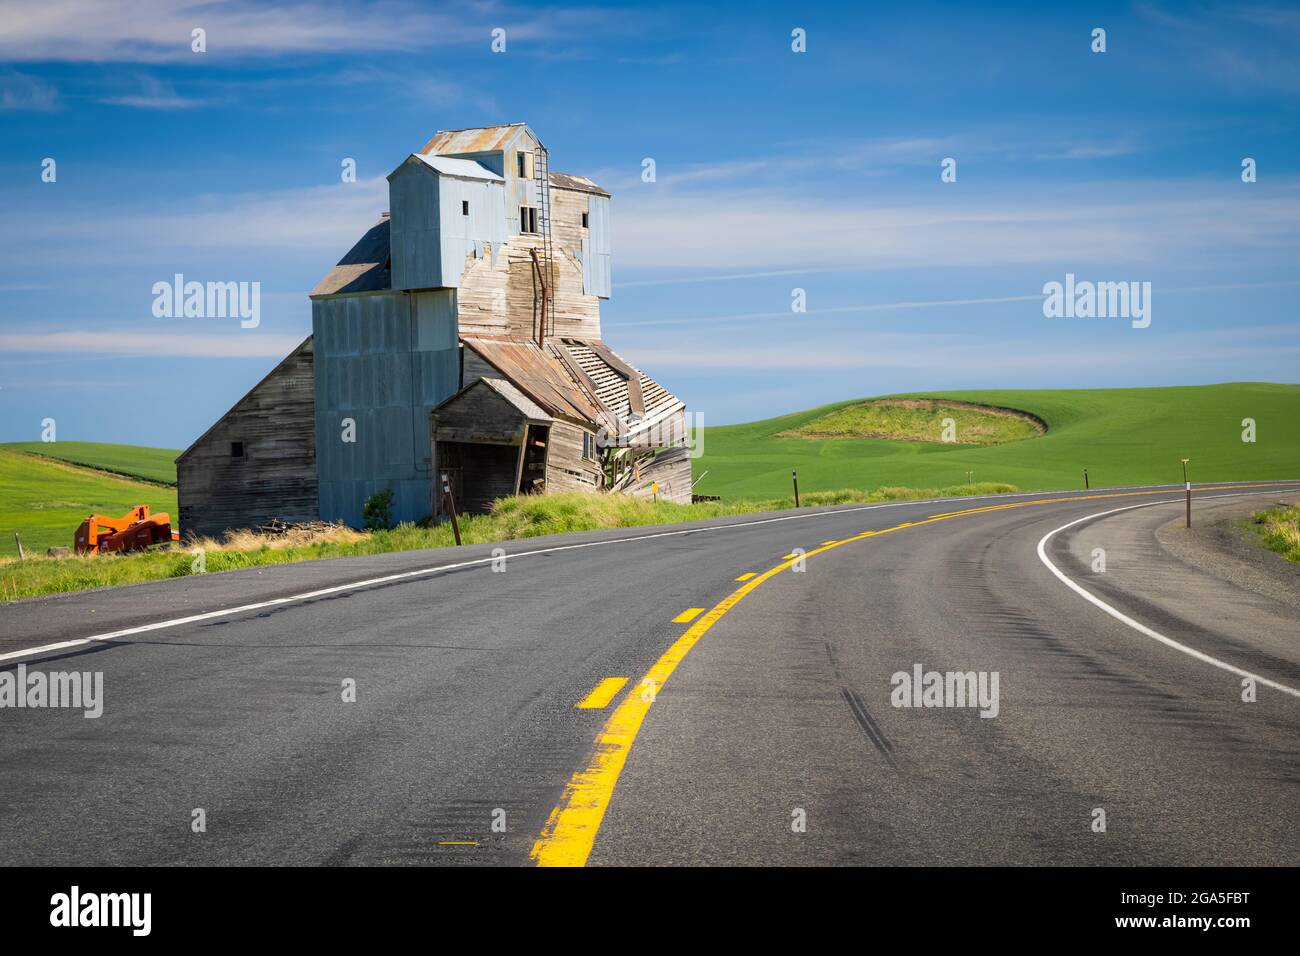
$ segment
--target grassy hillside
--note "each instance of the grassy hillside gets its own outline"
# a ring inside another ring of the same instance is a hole
[[[693,464],[695,477],[708,473],[696,487],[696,493],[763,499],[788,492],[791,468],[798,468],[801,491],[846,487],[956,485],[972,470],[976,481],[1007,482],[1028,490],[1082,487],[1083,467],[1087,466],[1093,486],[1181,481],[1180,458],[1190,457],[1193,481],[1300,478],[1300,386],[1263,383],[1234,383],[1221,385],[1136,389],[951,391],[894,395],[889,398],[937,398],[1019,409],[1037,416],[1049,426],[1045,435],[991,446],[869,439],[811,439],[776,436],[863,401],[857,399],[753,423],[705,428],[704,455]],[[1242,419],[1256,420],[1256,443],[1242,442]]]
[[[177,450],[105,443],[59,441],[46,443],[38,442],[0,443],[0,450],[19,451],[60,460],[122,475],[141,478],[147,481],[176,485],[175,458],[181,453]]]
[[[17,554],[13,533],[20,532],[25,550],[42,554],[50,546],[72,546],[74,532],[86,515],[94,512],[121,515],[137,504],[148,504],[156,511],[166,511],[175,519],[177,515],[176,488],[147,483],[19,452],[0,445],[0,556],[13,556]],[[101,447],[129,449],[130,445]],[[45,450],[52,446],[35,443]]]

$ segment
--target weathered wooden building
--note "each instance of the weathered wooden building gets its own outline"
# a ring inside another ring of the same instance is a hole
[[[587,178],[549,171],[549,153],[527,125],[512,125],[440,132],[389,174],[390,207],[312,291],[313,335],[177,460],[182,531],[208,534],[277,517],[293,520],[318,517],[360,525],[363,501],[376,491],[393,490],[395,519],[413,521],[441,513],[443,472],[464,510],[483,510],[501,495],[574,489],[647,494],[653,483],[668,500],[690,501],[685,408],[681,401],[608,348],[601,338],[600,301],[611,296],[610,195]]]
[[[276,518],[288,521],[315,520],[319,513],[314,443],[315,414],[312,340],[310,336],[176,459],[179,503],[178,518],[181,533],[191,536],[217,536],[227,529],[255,526]]]

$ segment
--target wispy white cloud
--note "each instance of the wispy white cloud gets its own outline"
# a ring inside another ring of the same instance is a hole
[[[52,111],[60,108],[61,104],[60,97],[57,89],[40,78],[12,71],[0,75],[0,112],[15,111]]]
[[[931,373],[941,369],[947,375],[1020,373],[1029,366],[1037,373],[1123,368],[1142,369],[1152,364],[1155,349],[1162,364],[1173,367],[1183,364],[1255,359],[1276,361],[1287,355],[1300,356],[1300,334],[1291,326],[1257,326],[1233,329],[1174,332],[1156,338],[1134,329],[1126,347],[1117,347],[1114,339],[1101,334],[1086,342],[1051,339],[993,339],[986,335],[862,331],[809,341],[729,345],[725,347],[694,338],[688,348],[624,347],[620,349],[630,361],[663,373],[693,371],[734,372],[869,370],[898,370]]]
[[[645,183],[620,194],[613,225],[618,268],[721,270],[755,272],[855,266],[859,268],[945,267],[1046,262],[1078,263],[1125,261],[1140,266],[1198,257],[1222,262],[1234,255],[1294,257],[1300,238],[1300,184],[1275,183],[1268,187],[1165,180],[1151,183],[1092,182],[1070,186],[1010,187],[964,191],[959,184],[935,185],[932,191],[911,187],[909,200],[896,191],[850,195],[799,195],[793,185],[756,190],[745,184],[716,185],[708,189],[676,189]]]
[[[1265,3],[1199,4],[1191,8],[1182,8],[1156,3],[1143,3],[1136,7],[1139,16],[1158,31],[1158,42],[1172,46],[1179,54],[1174,57],[1149,57],[1148,62],[1184,73],[1192,71],[1208,75],[1224,87],[1256,94],[1263,91],[1291,94],[1300,92],[1300,58],[1295,55],[1300,39],[1300,13],[1291,7]]]
[[[63,248],[74,244],[83,265],[96,260],[98,253],[115,260],[124,244],[130,247],[133,259],[156,258],[159,248],[210,248],[295,250],[319,248],[330,262],[336,261],[388,208],[387,179],[379,176],[353,182],[252,193],[196,196],[186,202],[169,204],[164,210],[142,214],[134,204],[129,208],[106,204],[40,219],[25,232],[26,241],[51,241]],[[23,255],[17,236],[0,236],[0,249],[10,249],[15,257]],[[110,242],[99,242],[95,237],[110,237]]]
[[[1018,294],[1005,296],[907,300],[883,303],[867,303],[808,309],[796,315],[789,310],[659,319],[621,321],[618,327],[625,328],[684,325],[695,329],[772,319],[787,322],[795,319],[804,324],[810,317],[847,315],[951,307],[997,305],[1031,301],[1042,301],[1045,297],[1040,293]],[[1155,290],[1160,296],[1197,293],[1300,286],[1300,280],[1282,280],[1269,282],[1234,282],[1189,286],[1157,286]]]
[[[82,0],[41,0],[22,4],[22,10],[8,9],[0,22],[0,59],[12,61],[164,62],[194,60],[190,37],[195,28],[206,30],[207,56],[215,59],[269,55],[323,53],[346,51],[409,51],[452,44],[489,43],[491,28],[506,27],[510,41],[527,40],[581,26],[618,22],[617,18],[595,7],[530,10],[497,2],[480,3],[456,2],[431,6],[411,0],[287,0],[273,5],[251,0]]]
[[[217,358],[281,358],[302,342],[301,337],[270,334],[235,328],[225,334],[202,332],[197,326],[198,320],[193,331],[152,332],[145,337],[139,328],[118,330],[71,330],[25,333],[0,331],[0,352],[12,353],[96,355]],[[174,324],[182,320],[158,320]]]
[[[163,110],[190,109],[208,105],[212,102],[206,99],[182,96],[177,94],[171,85],[151,76],[143,75],[136,78],[136,91],[128,94],[100,98],[101,103],[144,109]]]

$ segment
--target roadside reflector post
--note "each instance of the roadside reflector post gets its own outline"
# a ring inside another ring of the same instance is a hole
[[[1185,528],[1191,528],[1191,486],[1188,474],[1188,467],[1189,459],[1181,459],[1183,467],[1183,474],[1185,486],[1186,500],[1186,519]]]
[[[444,503],[448,513],[453,529],[456,545],[460,547],[462,543],[458,523],[454,498],[447,473],[442,473],[441,477],[443,489]]]
[[[795,508],[800,508],[799,492],[797,478],[797,470],[792,469],[792,476],[794,499]]]
[[[25,555],[19,534],[16,530],[14,534],[17,547],[18,556],[20,560],[25,560]]]
[[[968,488],[968,494],[973,493],[973,487],[972,483],[973,477],[973,470],[967,470],[966,472]]]
[[[1088,490],[1090,488],[1088,472],[1086,466],[1083,470],[1083,474],[1085,485],[1085,490]]]

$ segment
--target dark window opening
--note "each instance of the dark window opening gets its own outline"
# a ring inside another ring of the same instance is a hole
[[[231,458],[245,458],[244,442],[240,441],[232,441],[230,444],[230,454]]]
[[[527,233],[533,234],[537,233],[537,211],[536,207],[521,206],[520,215],[520,232]]]
[[[469,215],[469,200],[462,200],[462,215]]]
[[[583,228],[588,228],[589,223],[588,216],[589,215],[586,211],[581,214],[581,224]]]

